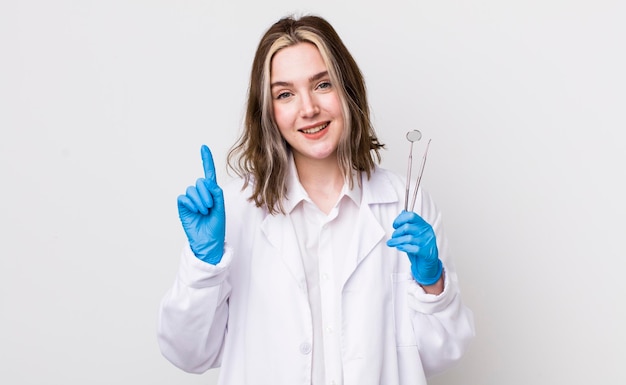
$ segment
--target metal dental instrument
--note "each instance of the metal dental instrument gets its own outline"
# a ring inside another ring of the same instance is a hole
[[[404,210],[409,212],[409,206],[408,201],[412,171],[412,163],[413,143],[420,140],[422,136],[420,131],[416,130],[411,131],[407,132],[406,136],[407,140],[411,143],[409,155],[408,160],[407,173]],[[416,181],[414,189],[411,203],[410,207],[410,211],[414,210],[417,194],[418,188],[419,188],[425,165],[429,146],[431,141],[429,138],[422,160],[417,180]]]

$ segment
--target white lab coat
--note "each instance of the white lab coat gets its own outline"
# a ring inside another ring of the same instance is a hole
[[[311,385],[311,377],[313,328],[308,300],[306,280],[297,240],[288,215],[271,215],[247,201],[249,191],[240,192],[241,181],[237,180],[223,186],[226,206],[226,250],[221,262],[215,266],[199,261],[187,246],[183,252],[179,272],[172,287],[163,298],[159,314],[158,339],[162,354],[175,365],[188,372],[201,373],[211,368],[221,367],[219,385]],[[456,272],[450,258],[439,212],[427,194],[420,191],[415,210],[435,229],[439,251],[445,270],[445,291],[438,296],[426,294],[412,278],[407,255],[385,245],[393,232],[392,223],[403,208],[405,184],[401,177],[378,167],[369,180],[363,175],[363,191],[359,217],[354,220],[357,238],[350,242],[350,251],[345,260],[347,273],[341,279],[341,350],[345,385],[406,385],[425,384],[428,376],[443,371],[459,360],[474,334],[473,315],[461,302]]]

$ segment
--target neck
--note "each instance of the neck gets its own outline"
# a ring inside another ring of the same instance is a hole
[[[303,159],[298,160],[294,158],[300,182],[309,196],[313,201],[323,212],[328,213],[332,208],[336,202],[345,182],[344,177],[340,169],[336,158],[319,160]]]

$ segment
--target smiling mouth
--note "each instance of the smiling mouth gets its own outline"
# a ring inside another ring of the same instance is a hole
[[[319,126],[307,129],[303,129],[299,130],[301,132],[305,134],[314,134],[321,131],[326,128],[329,124],[330,123],[325,123],[321,125],[319,125]]]

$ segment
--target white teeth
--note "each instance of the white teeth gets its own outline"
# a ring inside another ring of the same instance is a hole
[[[314,128],[303,130],[300,131],[304,133],[307,134],[313,134],[322,130],[328,126],[328,123],[327,123],[320,126]]]

